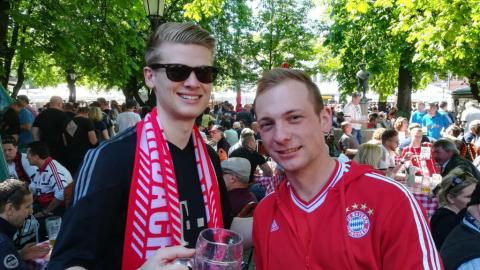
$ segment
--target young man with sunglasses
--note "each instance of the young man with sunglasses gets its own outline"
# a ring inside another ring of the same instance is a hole
[[[258,84],[255,105],[262,140],[270,155],[285,170],[285,178],[273,193],[264,198],[255,209],[253,231],[255,265],[257,270],[310,269],[442,269],[441,263],[429,230],[426,212],[404,186],[375,172],[371,166],[360,165],[353,162],[343,163],[329,157],[323,134],[331,129],[331,108],[324,107],[319,89],[307,74],[299,70],[285,69],[275,69],[263,75]]]
[[[214,150],[206,146],[198,130],[194,125],[195,118],[203,112],[209,101],[213,82],[219,70],[212,66],[215,41],[208,32],[190,23],[165,23],[158,27],[148,42],[145,56],[147,65],[144,69],[145,84],[156,92],[157,107],[133,128],[129,128],[95,149],[88,152],[79,171],[74,189],[71,209],[65,216],[48,269],[113,269],[134,270],[144,265],[143,269],[162,269],[158,253],[166,247],[182,245],[190,248],[195,247],[197,237],[200,231],[209,227],[221,227],[229,225],[228,215],[230,208],[218,158]],[[170,256],[166,264],[171,261]]]

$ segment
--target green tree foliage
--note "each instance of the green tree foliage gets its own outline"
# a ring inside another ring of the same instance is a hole
[[[258,8],[258,13],[255,17],[254,22],[254,29],[251,42],[248,47],[255,63],[258,67],[259,72],[266,71],[279,66],[286,59],[291,67],[298,68],[304,68],[309,67],[306,62],[312,61],[314,57],[313,49],[315,44],[314,33],[314,28],[306,15],[313,6],[312,1],[284,0],[266,0],[261,2]]]
[[[37,86],[55,85],[67,81],[72,92],[75,92],[75,82],[106,89],[118,88],[122,90],[127,97],[135,97],[139,99],[138,92],[143,86],[143,78],[142,69],[144,65],[143,53],[145,48],[145,42],[151,30],[143,8],[143,1],[135,0],[28,0],[9,1],[0,0],[0,3],[17,3],[8,7],[8,22],[6,22],[6,36],[0,43],[14,49],[12,60],[8,66],[14,69],[21,69],[25,76]],[[316,36],[318,32],[306,15],[313,6],[312,1],[276,0],[261,1],[254,3],[244,0],[167,0],[164,15],[161,21],[196,21],[211,32],[218,40],[216,64],[223,70],[217,84],[221,88],[233,88],[238,90],[255,82],[262,72],[279,66],[286,58],[291,67],[308,69],[311,73],[330,70],[339,65],[339,59],[328,58],[328,52]],[[15,26],[18,30],[17,43],[12,42]],[[75,81],[71,79],[68,73],[76,73]]]
[[[415,45],[416,53],[414,59],[428,64],[445,74],[449,71],[456,75],[467,77],[471,86],[472,92],[480,102],[480,95],[478,89],[480,77],[480,2],[476,0],[425,0],[411,1],[403,0],[399,13],[400,19],[394,30],[399,33],[404,33],[408,34],[407,41]]]
[[[238,91],[244,84],[250,83],[256,80],[256,75],[253,70],[254,64],[252,60],[251,52],[248,48],[251,41],[251,33],[253,30],[253,22],[252,13],[245,0],[225,0],[222,11],[219,15],[214,17],[209,21],[205,23],[217,40],[217,44],[216,61],[215,65],[220,67],[221,71],[217,85],[224,89],[233,88]]]
[[[376,1],[358,0],[338,0],[331,3],[332,18],[333,22],[329,36],[325,44],[332,48],[333,52],[340,57],[342,65],[337,74],[337,79],[341,86],[342,93],[347,94],[356,91],[356,73],[359,63],[366,62],[368,69],[372,75],[370,82],[371,88],[385,98],[394,93],[396,87],[398,89],[397,104],[404,115],[410,112],[410,99],[412,88],[421,86],[422,79],[429,67],[421,63],[413,62],[414,52],[414,45],[407,40],[408,33],[394,31],[393,27],[398,24],[401,4],[394,1],[388,1],[380,0]]]
[[[130,96],[135,95],[142,84],[143,53],[146,39],[150,31],[149,24],[143,9],[143,1],[131,0],[102,1],[94,0],[62,0],[58,1],[48,0],[14,1],[0,0],[1,14],[7,14],[9,19],[4,23],[3,16],[0,22],[0,29],[5,29],[5,38],[0,34],[0,44],[13,52],[14,57],[12,63],[6,63],[4,53],[0,56],[2,67],[6,64],[10,67],[26,61],[27,73],[38,85],[53,85],[61,81],[65,81],[68,72],[75,72],[78,78],[84,83],[88,83],[107,88],[117,87],[121,89],[130,88],[129,91],[123,91]],[[164,21],[179,21],[212,16],[221,8],[223,0],[210,1],[206,0],[189,1],[185,0],[167,0]],[[19,43],[9,42],[15,34],[14,30],[17,25],[25,31],[19,31],[18,40],[25,40],[22,47]],[[10,71],[2,73],[5,77]]]
[[[339,56],[333,56],[331,50],[326,46],[324,44],[325,41],[324,38],[318,38],[315,42],[313,49],[314,60],[313,61],[314,65],[312,69],[314,73],[319,73],[323,75],[328,78],[333,77],[338,71],[342,66],[341,60]]]

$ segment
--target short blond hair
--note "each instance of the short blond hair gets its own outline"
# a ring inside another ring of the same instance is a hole
[[[311,79],[309,75],[305,72],[301,70],[292,69],[284,68],[275,68],[265,73],[257,83],[257,88],[255,101],[261,94],[285,81],[292,80],[304,83],[307,89],[312,103],[317,114],[322,110],[324,106],[322,97],[319,89],[315,83]],[[292,89],[293,92],[298,89]],[[254,108],[256,103],[254,102]]]
[[[161,56],[158,52],[158,48],[164,43],[171,42],[169,43],[190,44],[196,44],[205,47],[214,53],[216,41],[206,30],[192,23],[186,22],[182,23],[170,22],[161,25],[154,31],[147,42],[145,54],[145,60],[147,65],[157,63],[161,60]]]
[[[374,169],[378,169],[378,165],[382,155],[382,150],[380,146],[375,144],[365,143],[359,146],[357,153],[354,158],[353,160],[358,163],[361,164],[371,165]]]
[[[92,106],[92,107],[89,108],[89,112],[88,114],[90,119],[96,122],[101,121],[103,119],[103,115],[101,110],[100,109],[100,108]]]
[[[410,131],[410,134],[412,134],[412,136],[418,132],[420,132],[423,136],[424,134],[424,133],[422,129],[418,127],[414,127],[416,128],[412,128]]]

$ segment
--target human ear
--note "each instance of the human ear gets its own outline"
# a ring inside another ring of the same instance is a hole
[[[450,204],[454,204],[454,201],[455,197],[450,194],[447,194],[446,198],[448,203]]]
[[[320,111],[319,115],[319,119],[321,122],[321,126],[322,130],[324,133],[328,133],[331,131],[332,127],[332,112],[330,107],[326,106]]]
[[[151,89],[155,87],[154,77],[153,70],[149,67],[144,67],[143,70],[144,78],[146,86]]]
[[[5,205],[4,212],[5,212],[7,216],[11,216],[13,213],[15,209],[14,205],[12,203],[8,203]]]

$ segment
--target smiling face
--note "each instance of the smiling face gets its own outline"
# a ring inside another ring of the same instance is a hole
[[[181,82],[175,82],[168,79],[164,68],[154,70],[145,66],[144,71],[145,83],[150,88],[155,88],[157,100],[157,107],[159,115],[163,115],[169,117],[174,120],[193,120],[202,113],[209,101],[212,88],[212,83],[207,84],[199,82],[193,71],[186,80]],[[172,43],[164,43],[156,50],[160,57],[159,64],[182,64],[192,67],[207,66],[211,66],[213,62],[213,54],[209,49],[201,45]]]
[[[325,146],[323,132],[329,132],[331,125],[331,113],[330,108],[326,107],[321,110],[320,113],[315,113],[314,106],[310,95],[304,83],[294,80],[286,80],[264,91],[256,97],[255,105],[257,117],[260,128],[260,132],[263,142],[271,157],[283,167],[288,172],[294,172],[306,169],[314,169],[320,164],[329,158]]]

